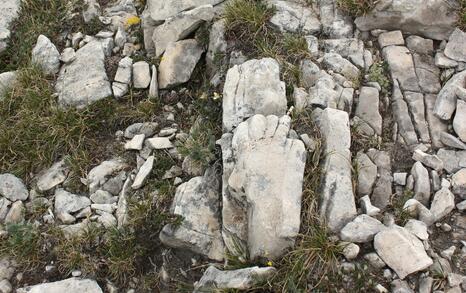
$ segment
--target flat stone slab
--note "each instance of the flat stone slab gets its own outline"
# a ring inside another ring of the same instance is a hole
[[[6,49],[7,41],[11,33],[9,28],[12,21],[17,17],[20,7],[20,0],[2,0],[2,2],[0,5],[0,52]]]
[[[44,283],[40,284],[17,289],[16,293],[61,293],[65,292],[70,293],[84,293],[82,292],[91,293],[102,293],[103,291],[99,286],[96,281],[89,279],[69,278],[64,280],[48,283]]]
[[[92,41],[80,49],[76,53],[76,59],[71,63],[63,65],[59,73],[56,85],[56,90],[58,94],[58,101],[61,107],[68,107],[83,108],[99,100],[112,96],[112,89],[106,73],[104,62],[105,56],[103,48],[100,42],[96,41]]]

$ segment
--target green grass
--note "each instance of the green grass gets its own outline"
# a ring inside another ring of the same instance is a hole
[[[458,12],[458,27],[464,31],[466,30],[466,0],[459,0],[460,8]]]
[[[404,206],[407,201],[412,198],[414,194],[413,191],[407,190],[407,188],[401,196],[395,195],[392,200],[391,203],[391,207],[393,211],[394,217],[395,215],[395,220],[398,225],[403,226],[407,223],[408,220],[412,218],[408,209],[405,209]]]
[[[337,0],[338,7],[344,11],[355,17],[364,15],[371,11],[374,8],[378,1],[376,0]]]
[[[375,82],[377,82],[380,86],[382,95],[387,95],[391,93],[392,83],[390,78],[389,77],[388,64],[385,62],[381,62],[377,63],[374,63],[370,68],[368,74],[368,81]]]
[[[57,160],[66,156],[75,173],[82,175],[91,164],[96,162],[106,154],[104,141],[113,139],[114,132],[134,122],[150,121],[158,105],[148,100],[144,100],[138,103],[128,100],[122,103],[117,102],[113,99],[102,100],[83,110],[77,110],[71,109],[65,110],[58,107],[51,83],[37,68],[31,67],[20,70],[19,75],[19,82],[0,103],[0,134],[0,170],[13,173],[23,178],[28,178],[31,172],[35,173],[50,165]]]

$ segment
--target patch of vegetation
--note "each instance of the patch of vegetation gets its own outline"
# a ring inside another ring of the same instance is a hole
[[[460,7],[458,13],[458,27],[464,31],[465,29],[466,31],[466,0],[461,0],[459,1]]]
[[[280,63],[282,79],[286,82],[288,95],[292,92],[293,85],[299,85],[300,81],[299,60],[310,57],[306,41],[302,35],[288,33],[284,34],[277,30],[270,24],[269,20],[273,16],[275,9],[269,6],[261,0],[235,0],[226,4],[225,13],[225,20],[228,38],[234,41],[234,49],[240,50],[250,58],[261,58],[268,57],[276,59]]]
[[[374,135],[370,136],[363,133],[359,130],[360,124],[356,123],[351,125],[351,152],[354,157],[360,150],[366,151],[372,148],[380,150],[382,142],[379,136]]]
[[[371,11],[374,8],[378,1],[376,0],[337,0],[337,5],[338,3],[339,8],[351,15],[356,17],[364,15]]]
[[[402,195],[402,196],[395,195],[392,199],[391,206],[393,210],[393,215],[394,213],[396,223],[401,226],[404,226],[411,217],[410,213],[409,213],[408,209],[405,209],[404,206],[407,201],[412,198],[414,194],[412,190],[405,189]]]
[[[368,74],[368,81],[375,82],[379,84],[381,88],[381,92],[383,95],[387,95],[391,93],[392,83],[390,78],[389,77],[388,64],[385,62],[380,62],[378,63],[374,63],[370,68]]]
[[[37,172],[63,157],[68,156],[68,161],[77,175],[82,176],[89,167],[107,154],[105,140],[112,140],[115,131],[135,122],[150,121],[159,105],[149,100],[144,100],[140,102],[128,100],[121,102],[111,99],[104,99],[83,110],[63,109],[59,107],[53,95],[54,91],[50,80],[38,69],[33,66],[19,71],[19,82],[0,103],[0,159],[0,169],[5,172],[10,172],[27,179],[31,174]]]

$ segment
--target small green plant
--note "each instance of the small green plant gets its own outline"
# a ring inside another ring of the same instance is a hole
[[[463,31],[466,30],[466,0],[461,0],[459,1],[460,7],[458,13],[458,25]]]
[[[381,93],[384,95],[388,95],[390,93],[392,85],[391,80],[388,76],[389,76],[388,71],[388,64],[385,62],[380,62],[372,65],[369,70],[368,76],[368,81],[376,82],[380,85],[381,89]]]
[[[405,225],[407,221],[411,218],[411,216],[408,210],[404,208],[405,203],[410,199],[412,198],[414,194],[412,190],[405,189],[402,195],[400,196],[395,195],[393,198],[391,203],[395,219],[398,225],[403,226]]]
[[[355,17],[364,15],[371,11],[375,6],[377,4],[378,0],[337,0],[337,3],[340,8]]]

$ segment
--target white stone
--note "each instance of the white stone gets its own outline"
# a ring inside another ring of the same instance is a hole
[[[111,159],[103,162],[99,165],[93,168],[88,174],[86,181],[87,184],[91,193],[95,192],[106,183],[111,176],[121,171],[127,167],[126,163],[125,163],[120,159]]]
[[[138,172],[131,187],[134,189],[138,189],[142,187],[147,177],[151,172],[153,167],[154,161],[154,156],[150,156],[141,167]]]
[[[366,195],[360,199],[360,204],[365,214],[366,214],[369,216],[375,216],[380,213],[381,210],[378,208],[372,205],[370,199],[368,195]]]
[[[152,75],[149,87],[149,91],[148,96],[150,98],[157,98],[158,96],[158,84],[157,69],[155,65],[152,65]]]
[[[143,148],[143,144],[145,139],[145,134],[137,134],[139,135],[135,135],[131,140],[126,142],[125,147],[126,150],[140,150]]]
[[[466,41],[466,33],[465,33],[458,28],[456,28],[450,36],[447,44],[444,51],[445,55],[450,58],[457,61],[466,62],[466,47],[465,49]]]
[[[28,198],[29,194],[27,189],[22,180],[11,174],[7,173],[4,174],[0,174],[0,194],[11,201],[24,200]]]
[[[394,173],[393,175],[394,179],[394,182],[399,185],[404,186],[406,185],[407,175],[407,173]]]
[[[25,211],[26,211],[24,205],[22,201],[15,201],[11,206],[8,213],[5,218],[4,223],[7,224],[18,224],[24,221]]]
[[[131,84],[132,76],[132,72],[133,60],[129,57],[125,57],[119,61],[118,68],[116,74],[113,81],[118,82],[124,84],[130,85]]]
[[[411,170],[411,174],[413,177],[415,182],[414,187],[414,198],[423,204],[427,206],[429,202],[431,189],[430,184],[429,175],[427,169],[423,166],[421,162],[416,162],[413,166]]]
[[[426,240],[430,237],[427,231],[427,226],[424,222],[412,219],[411,219],[405,224],[404,228],[406,229],[421,240]]]
[[[285,32],[295,33],[314,34],[320,32],[321,28],[321,24],[317,15],[311,8],[296,2],[292,2],[280,0],[268,0],[267,3],[275,8],[275,13],[270,20],[271,23],[277,27],[280,31]]]
[[[32,63],[38,65],[42,69],[44,73],[48,75],[52,75],[58,73],[60,66],[60,54],[55,46],[47,37],[43,35],[39,35],[37,42],[35,46],[32,51],[31,59]]]
[[[386,228],[381,222],[376,219],[364,214],[358,216],[352,221],[347,224],[340,232],[340,238],[344,241],[354,242],[359,243],[363,243],[368,242],[372,240],[376,234]]]
[[[70,293],[84,293],[82,292],[91,293],[103,293],[102,289],[99,286],[96,281],[89,279],[68,278],[70,279],[67,279],[50,283],[44,283],[40,284],[17,289],[16,293],[61,293],[65,292]]]
[[[351,260],[355,259],[358,255],[359,254],[360,248],[357,244],[351,243],[349,243],[345,245],[342,252],[345,257],[347,260]]]
[[[386,32],[379,35],[378,37],[378,41],[380,48],[383,48],[387,46],[394,45],[403,45],[405,44],[403,36],[401,31],[397,30],[397,31]]]
[[[50,168],[45,170],[38,175],[37,183],[37,187],[40,192],[44,192],[52,189],[66,180],[69,171],[66,165],[64,160],[54,163]]]
[[[137,89],[144,89],[148,87],[149,87],[151,79],[150,68],[148,63],[144,61],[140,61],[133,64],[133,87]]]
[[[453,128],[456,133],[463,142],[466,142],[466,102],[458,99],[457,103],[455,116],[453,120]]]
[[[435,221],[437,221],[441,219],[447,215],[454,209],[455,205],[454,196],[449,189],[445,188],[443,188],[436,192],[432,201],[430,210],[433,216]]]
[[[166,137],[156,137],[148,139],[147,140],[147,144],[153,149],[169,149],[174,147],[173,143]]]

